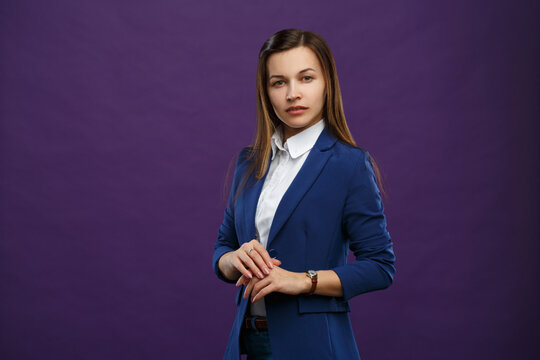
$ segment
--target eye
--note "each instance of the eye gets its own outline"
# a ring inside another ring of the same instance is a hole
[[[308,75],[306,75],[301,78],[308,81],[313,79],[313,77]]]
[[[283,82],[283,80],[277,80],[279,81],[275,81],[273,84],[272,82],[272,86],[278,86],[282,84]]]

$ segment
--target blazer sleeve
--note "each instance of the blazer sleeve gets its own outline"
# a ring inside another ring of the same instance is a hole
[[[331,269],[336,272],[341,281],[345,301],[357,295],[371,291],[386,288],[392,284],[395,271],[394,263],[395,259],[391,239],[386,227],[386,220],[383,211],[384,210],[372,165],[369,159],[369,153],[364,150],[360,160],[356,164],[351,178],[349,182],[347,197],[344,206],[342,227],[345,236],[349,242],[349,248],[354,254],[356,261]]]
[[[224,219],[218,230],[218,234],[217,239],[214,245],[214,250],[212,262],[213,262],[213,269],[219,279],[229,283],[236,283],[225,278],[219,269],[218,262],[222,255],[228,252],[233,251],[239,248],[239,243],[236,232],[234,217],[234,205],[232,201],[233,200],[240,182],[240,174],[239,168],[247,148],[245,148],[240,151],[235,167],[233,181],[224,213]]]

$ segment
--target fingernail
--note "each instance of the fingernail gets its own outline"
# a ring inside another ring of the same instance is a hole
[[[264,270],[265,274],[267,274],[267,276],[270,272],[269,269],[265,267],[263,270]]]
[[[273,266],[272,262],[268,262],[268,264],[271,270],[272,268],[273,270]]]
[[[247,274],[250,280],[251,278],[252,280],[252,275],[249,271]]]
[[[259,279],[260,277],[262,280],[263,276],[261,272],[260,272],[258,272]]]
[[[252,297],[251,301],[253,302],[251,303],[255,302],[255,300],[256,296],[254,297]]]

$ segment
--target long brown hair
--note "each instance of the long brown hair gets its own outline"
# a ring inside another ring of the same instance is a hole
[[[263,45],[259,53],[256,80],[257,114],[257,126],[254,144],[249,146],[247,160],[253,159],[234,198],[233,204],[249,178],[255,173],[255,177],[258,181],[264,176],[269,165],[269,158],[271,151],[271,138],[277,127],[281,124],[281,120],[276,115],[270,102],[267,90],[267,61],[270,55],[297,47],[304,46],[310,48],[316,55],[321,65],[325,80],[326,95],[325,104],[323,108],[323,115],[328,130],[341,141],[355,147],[357,146],[348,128],[343,109],[342,99],[336,67],[332,53],[326,41],[319,35],[313,32],[296,29],[284,29],[271,36]],[[382,178],[378,166],[371,156],[369,160],[373,167],[381,195],[386,196],[382,184]]]

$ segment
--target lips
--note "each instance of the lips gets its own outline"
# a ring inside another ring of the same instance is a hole
[[[294,106],[287,108],[287,112],[299,110],[303,110],[307,109],[307,107],[301,106]]]

